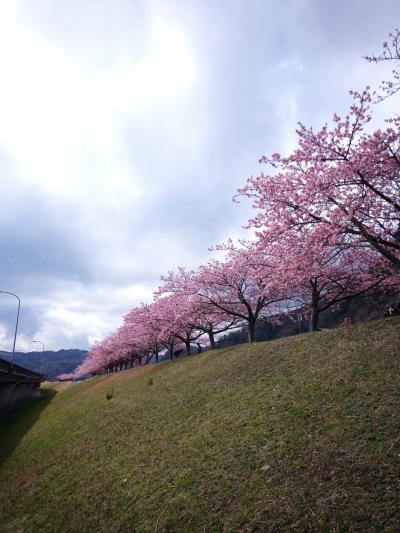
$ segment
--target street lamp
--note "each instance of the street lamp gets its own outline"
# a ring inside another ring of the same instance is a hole
[[[15,351],[16,338],[17,334],[18,324],[19,319],[20,307],[21,302],[19,297],[15,294],[7,291],[4,291],[0,290],[0,293],[12,295],[18,299],[18,306],[16,323],[14,337],[13,347],[11,363],[13,363],[14,359]]]
[[[33,343],[38,343],[42,344],[42,352],[40,366],[40,374],[42,374],[43,359],[44,355],[44,346],[45,346],[43,342],[39,340],[33,340]]]
[[[302,314],[297,314],[299,328],[299,332],[301,335],[302,331],[301,325],[302,319],[303,319]]]

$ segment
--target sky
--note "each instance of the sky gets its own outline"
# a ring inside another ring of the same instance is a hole
[[[181,265],[194,268],[211,258],[210,246],[248,234],[243,227],[251,214],[250,202],[232,203],[232,196],[248,177],[260,173],[259,156],[294,149],[297,121],[316,127],[329,120],[334,112],[345,114],[351,102],[348,91],[376,85],[388,76],[384,65],[371,65],[361,58],[368,53],[379,52],[387,34],[400,24],[400,3],[396,0],[371,1],[359,0],[180,0],[34,0],[0,0],[0,290],[16,293],[22,300],[16,350],[33,351],[33,339],[44,341],[46,349],[87,348],[119,326],[123,315],[141,302],[149,302],[161,276]],[[0,350],[11,350],[16,317],[17,299],[0,293]],[[393,112],[393,102],[388,101],[378,109],[378,121]]]

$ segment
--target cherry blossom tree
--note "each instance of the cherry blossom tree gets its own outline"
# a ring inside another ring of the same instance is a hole
[[[218,309],[213,309],[203,303],[199,305],[197,315],[191,318],[193,326],[198,330],[207,335],[211,349],[216,349],[216,337],[220,334],[229,330],[237,328],[240,323],[240,321],[238,317],[230,315]]]
[[[275,316],[282,310],[282,304],[288,298],[273,286],[272,280],[268,279],[265,263],[262,277],[257,274],[257,267],[259,263],[259,256],[255,247],[250,245],[248,247],[239,249],[230,246],[225,261],[211,260],[196,271],[187,275],[187,291],[199,297],[203,303],[203,307],[214,313],[220,313],[224,316],[228,315],[239,322],[247,325],[249,342],[255,342],[255,328],[257,320],[263,316]]]
[[[154,356],[157,363],[162,345],[161,338],[162,325],[154,308],[154,304],[142,304],[132,309],[124,318],[124,322],[121,330],[126,340],[130,345],[135,347],[134,352],[139,356],[139,363],[141,363],[141,357],[145,357],[147,362]]]
[[[76,375],[73,371],[73,373],[66,373],[58,375],[57,378],[60,381],[71,381],[76,379]]]
[[[337,307],[342,302],[349,299],[374,295],[379,290],[383,290],[394,279],[392,270],[385,261],[369,249],[365,247],[356,248],[352,247],[335,246],[322,242],[313,235],[314,227],[301,231],[301,240],[297,231],[287,231],[273,247],[273,254],[275,265],[275,285],[280,283],[290,291],[293,299],[293,305],[307,309],[309,314],[309,325],[310,331],[316,331],[318,327],[318,320],[321,312]],[[265,244],[261,239],[259,246],[261,255]],[[268,250],[270,257],[272,252],[270,246]]]
[[[104,339],[103,341],[95,343],[91,348],[88,353],[84,361],[74,370],[75,378],[83,377],[89,375],[95,375],[102,372],[106,371],[106,370],[110,364],[110,355],[105,347],[108,339]]]
[[[180,267],[177,272],[169,272],[168,276],[162,276],[163,285],[157,290],[156,295],[169,294],[182,295],[190,305],[191,311],[188,315],[189,319],[189,325],[198,331],[208,336],[211,349],[216,349],[216,336],[225,331],[238,327],[239,323],[239,318],[231,315],[218,308],[209,305],[209,302],[197,293],[196,273],[193,271],[188,271],[184,268]]]
[[[191,352],[191,343],[196,341],[204,334],[196,327],[197,309],[189,297],[182,294],[171,294],[157,298],[155,303],[157,307],[158,311],[162,318],[163,327],[162,334],[169,349],[171,356],[174,345],[180,342],[184,344],[188,356]]]
[[[367,90],[360,94],[354,93],[355,102],[344,120],[335,114],[331,130],[326,124],[317,132],[300,124],[298,131],[298,148],[287,158],[276,153],[269,157],[263,156],[260,161],[268,165],[272,172],[249,178],[245,187],[239,191],[239,195],[245,195],[253,199],[257,213],[248,225],[257,229],[258,237],[273,243],[283,232],[318,226],[313,235],[322,242],[334,243],[338,246],[366,245],[382,256],[396,269],[400,269],[400,117],[390,119],[386,129],[367,134],[364,129],[371,118],[370,107],[371,93]]]
[[[373,63],[388,62],[395,63],[397,67],[392,70],[393,79],[384,81],[382,82],[381,87],[382,92],[378,97],[379,101],[383,100],[388,97],[393,95],[400,90],[400,72],[398,68],[400,64],[400,31],[396,29],[388,35],[388,40],[383,43],[383,49],[379,55],[369,55],[365,56],[366,60]]]

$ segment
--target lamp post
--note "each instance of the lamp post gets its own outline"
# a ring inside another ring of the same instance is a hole
[[[42,352],[40,366],[40,374],[42,374],[43,361],[44,353],[44,346],[45,346],[43,342],[39,340],[33,340],[33,343],[38,343],[42,344]]]
[[[15,350],[16,338],[17,334],[19,317],[21,300],[20,299],[17,295],[11,292],[5,291],[0,290],[0,293],[4,294],[8,294],[13,296],[17,298],[18,302],[18,306],[16,323],[14,336],[13,347],[11,363],[15,362],[14,361]]]
[[[299,330],[300,335],[302,332],[301,324],[303,316],[302,318],[302,314],[298,314],[297,316],[298,320]]]

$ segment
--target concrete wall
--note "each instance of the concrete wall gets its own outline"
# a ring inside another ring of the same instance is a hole
[[[39,388],[40,383],[0,383],[0,413],[11,409],[24,401],[29,400],[36,396]]]

